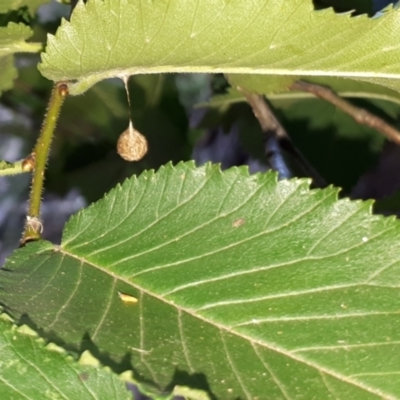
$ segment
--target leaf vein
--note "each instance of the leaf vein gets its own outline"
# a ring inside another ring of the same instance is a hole
[[[270,375],[272,379],[283,395],[285,399],[290,400],[292,400],[284,385],[281,381],[275,374],[272,369],[266,361],[260,355],[256,345],[253,343],[251,343],[254,352],[264,367],[268,372]]]
[[[83,261],[81,261],[79,271],[79,275],[76,283],[75,286],[67,300],[58,311],[55,316],[53,322],[48,325],[47,328],[48,330],[57,322],[59,317],[61,314],[66,308],[74,297],[74,296],[78,289],[81,280],[83,267]]]
[[[240,386],[243,393],[246,397],[247,399],[251,399],[252,397],[250,393],[246,387],[241,377],[239,372],[236,368],[230,355],[230,353],[224,337],[224,333],[221,329],[220,331],[220,335],[226,356],[226,358],[230,367]]]
[[[178,321],[178,328],[182,346],[184,356],[187,364],[191,373],[193,373],[195,370],[189,356],[189,350],[187,346],[186,341],[184,334],[182,320],[182,310],[178,309],[177,317]]]
[[[38,372],[39,375],[54,389],[60,394],[62,398],[68,400],[68,399],[62,392],[51,380],[47,378],[46,374],[38,367],[35,364],[25,357],[24,357],[22,353],[17,350],[15,346],[13,346],[9,339],[5,337],[6,339],[9,343],[11,348],[13,348],[14,352],[28,365]],[[33,349],[34,347],[31,337],[30,339],[30,344]]]
[[[109,312],[111,305],[113,302],[114,293],[116,284],[116,279],[115,276],[112,282],[111,289],[108,298],[107,304],[100,320],[96,327],[95,331],[94,331],[92,336],[92,340],[96,340],[95,339],[99,331],[105,320],[106,316]]]

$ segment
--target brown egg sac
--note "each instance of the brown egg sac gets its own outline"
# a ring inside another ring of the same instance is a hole
[[[148,148],[148,144],[146,139],[140,132],[133,128],[132,123],[120,136],[117,143],[117,152],[124,160],[129,161],[138,161],[142,159],[147,152]]]

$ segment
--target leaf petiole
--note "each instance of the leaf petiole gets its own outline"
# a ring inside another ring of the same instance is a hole
[[[11,163],[6,161],[0,161],[0,176],[6,176],[19,174],[29,172],[34,169],[35,161],[35,154],[31,153],[29,156],[24,159],[16,161]]]

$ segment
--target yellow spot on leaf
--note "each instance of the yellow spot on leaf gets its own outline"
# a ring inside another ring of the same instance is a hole
[[[232,226],[236,228],[244,224],[245,223],[245,219],[244,218],[240,218],[238,219],[232,223]]]
[[[127,294],[121,293],[123,292],[118,292],[118,295],[121,300],[125,303],[127,303],[134,304],[138,302],[138,299],[135,297]]]

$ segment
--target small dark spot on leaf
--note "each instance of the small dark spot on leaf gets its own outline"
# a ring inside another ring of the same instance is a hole
[[[83,372],[79,374],[79,378],[81,381],[85,381],[88,380],[89,376],[89,373],[87,372]]]

